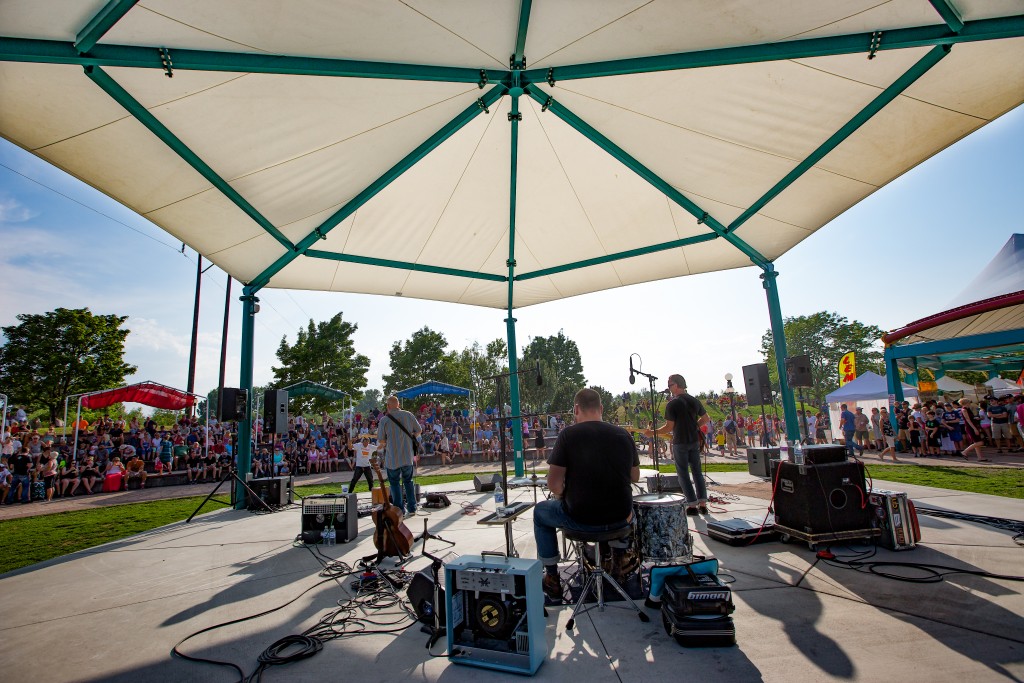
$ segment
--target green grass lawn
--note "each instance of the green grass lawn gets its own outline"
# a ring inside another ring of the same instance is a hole
[[[186,519],[201,502],[202,496],[121,505],[18,519],[0,522],[0,537],[4,540],[5,552],[0,554],[0,573],[110,542],[161,526]],[[998,467],[976,468],[905,465],[873,465],[867,467],[872,477],[890,481],[1024,499],[1024,470]],[[421,486],[472,480],[473,474],[448,474],[416,477]],[[319,484],[296,487],[296,492],[302,496],[338,491],[338,484]],[[709,463],[707,469],[712,472],[747,471],[746,463]],[[211,502],[204,510],[204,514],[224,507]],[[675,472],[675,465],[661,465],[661,472]],[[364,481],[356,487],[356,492],[368,491]]]

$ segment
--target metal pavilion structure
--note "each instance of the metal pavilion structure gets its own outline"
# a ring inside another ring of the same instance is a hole
[[[117,0],[9,0],[0,6],[0,134],[138,211],[244,283],[240,385],[252,388],[254,321],[262,288],[316,289],[418,297],[503,309],[515,410],[519,403],[514,312],[517,308],[617,286],[752,265],[763,281],[775,341],[785,420],[796,437],[795,405],[781,364],[787,355],[773,261],[837,215],[932,155],[1024,101],[1024,3],[1019,0],[869,0],[717,3],[699,0],[515,1],[492,3],[345,0],[337,2]],[[238,466],[249,466],[250,444],[241,440]],[[517,475],[521,468],[522,436],[516,429]]]

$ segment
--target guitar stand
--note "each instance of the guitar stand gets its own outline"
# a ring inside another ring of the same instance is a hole
[[[392,594],[396,593],[399,586],[380,569],[379,565],[386,558],[390,556],[383,551],[387,544],[382,538],[381,547],[376,553],[361,558],[359,564],[364,568],[364,579],[368,573],[378,577],[388,586],[387,590]],[[406,555],[399,554],[395,567],[400,567],[412,559],[412,554]],[[390,523],[384,518],[382,533],[393,539],[393,533]],[[363,593],[362,582],[360,582],[360,587],[357,592],[357,596]]]

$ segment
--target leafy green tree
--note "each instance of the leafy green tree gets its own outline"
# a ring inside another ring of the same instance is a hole
[[[283,387],[305,380],[325,385],[357,396],[366,385],[366,376],[370,362],[367,356],[356,353],[352,339],[353,334],[358,330],[358,325],[343,320],[343,314],[339,312],[328,321],[316,323],[311,319],[306,329],[299,330],[295,344],[289,345],[284,337],[276,353],[281,366],[272,367],[276,387]],[[290,400],[289,411],[294,414],[309,413],[317,414],[337,406],[337,401],[313,396],[303,396]]]
[[[385,396],[393,392],[431,380],[450,383],[454,373],[455,359],[447,351],[448,344],[443,334],[425,326],[412,334],[408,340],[394,342],[389,353],[391,373],[383,376]]]
[[[505,341],[499,338],[490,342],[483,348],[478,341],[460,351],[449,355],[451,360],[449,382],[455,385],[472,389],[476,393],[478,406],[496,405],[496,382],[484,379],[507,371],[507,347]]]
[[[364,391],[361,399],[354,406],[355,411],[364,414],[368,413],[374,408],[380,408],[383,406],[382,393],[380,389],[369,389]]]
[[[823,311],[807,316],[789,317],[784,322],[784,331],[787,349],[790,356],[809,354],[813,387],[803,390],[806,403],[817,406],[823,403],[826,395],[839,388],[838,363],[844,354],[851,351],[855,352],[858,372],[870,369],[878,370],[884,354],[878,344],[883,332],[879,327],[849,320],[837,313]],[[762,338],[761,352],[768,366],[772,386],[778,386],[778,376],[772,332],[768,330]]]
[[[18,314],[19,324],[2,327],[6,341],[0,349],[0,385],[6,387],[12,404],[23,404],[33,409],[47,409],[51,424],[62,414],[64,401],[69,395],[112,388],[125,383],[125,378],[136,371],[137,367],[124,362],[124,342],[130,330],[121,328],[128,316],[94,315],[88,308],[78,309],[59,308],[44,314]]]
[[[606,390],[603,386],[597,385],[593,385],[588,388],[596,390],[601,397],[601,399],[603,410],[603,418],[607,421],[612,421],[615,416],[615,412],[616,404],[615,399],[610,392]]]
[[[522,356],[519,360],[520,370],[539,364],[544,383],[538,387],[528,373],[521,376],[520,383],[521,402],[535,410],[564,410],[572,407],[572,398],[578,390],[586,385],[581,358],[577,344],[560,330],[557,335],[533,338],[523,350]]]

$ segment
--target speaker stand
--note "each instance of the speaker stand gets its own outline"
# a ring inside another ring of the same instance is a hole
[[[187,519],[185,523],[190,523],[199,512],[213,497],[224,483],[232,478],[237,482],[242,485],[252,498],[258,501],[265,507],[268,512],[274,512],[274,510],[253,491],[243,480],[239,478],[234,470],[228,470],[222,477],[215,488],[209,494],[199,505]],[[231,505],[219,500],[215,501],[224,505]]]

